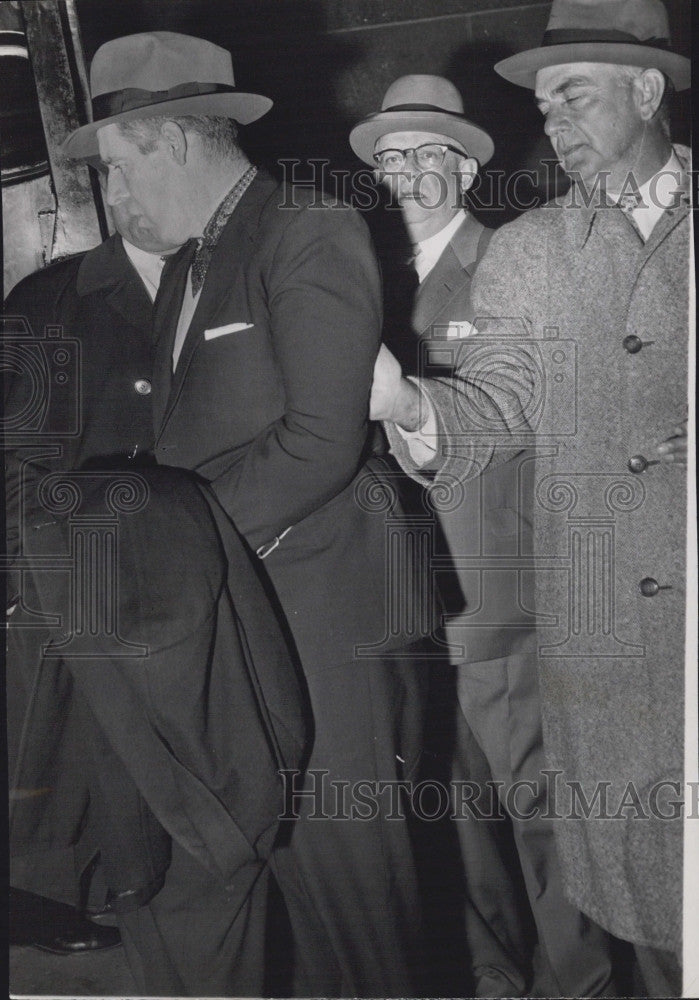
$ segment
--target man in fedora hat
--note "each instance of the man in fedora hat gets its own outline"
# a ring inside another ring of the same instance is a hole
[[[459,379],[446,384],[424,379],[419,390],[407,380],[393,380],[403,423],[411,429],[425,422],[419,400],[430,400],[448,440],[439,475],[473,476],[473,442],[520,440],[538,442],[534,517],[537,608],[553,618],[539,633],[539,660],[546,752],[551,769],[562,777],[555,826],[568,896],[579,908],[616,936],[633,943],[645,990],[652,995],[679,995],[682,939],[682,817],[685,581],[688,293],[690,218],[687,148],[671,144],[668,105],[673,90],[690,86],[690,62],[671,50],[667,14],[660,0],[555,0],[542,46],[505,59],[495,69],[508,80],[534,90],[550,140],[573,185],[566,196],[503,227],[493,239],[473,284],[473,302],[479,335],[470,358],[464,350]],[[400,435],[391,437],[405,467],[415,467]],[[548,561],[564,556],[558,570]]]
[[[542,949],[535,982],[531,982],[531,963],[520,920],[522,899],[502,865],[491,824],[463,819],[456,822],[467,890],[466,930],[478,995],[509,995],[530,989],[579,996],[602,992],[609,986],[611,968],[606,935],[587,921],[564,897],[552,823],[541,818],[546,811],[542,725],[538,686],[532,586],[520,586],[517,570],[483,573],[477,565],[531,550],[532,451],[520,450],[511,458],[463,484],[454,483],[453,503],[431,505],[447,548],[434,553],[440,557],[439,579],[447,612],[444,628],[451,663],[456,666],[454,705],[444,691],[439,727],[448,725],[444,716],[453,710],[455,731],[447,765],[456,790],[461,779],[498,780],[502,804],[512,817],[516,849]],[[473,332],[472,277],[492,235],[464,207],[463,196],[495,149],[489,135],[465,117],[461,95],[447,79],[430,75],[408,75],[391,83],[380,110],[357,124],[349,136],[352,149],[365,163],[372,164],[400,207],[411,244],[418,281],[412,312],[400,331],[389,312],[384,334],[411,376],[422,375],[432,366],[444,373],[458,356],[457,345]],[[507,805],[513,783],[535,781],[542,789],[536,815],[523,820]],[[390,418],[390,397],[382,410],[383,378],[389,386],[394,359],[383,345],[375,366],[371,416]],[[423,437],[406,435],[406,444],[420,460]],[[434,672],[435,688],[445,684],[443,665]],[[445,572],[445,555],[458,569]]]
[[[347,820],[339,788],[411,780],[421,752],[423,675],[418,668],[421,631],[404,618],[396,628],[387,575],[387,526],[381,461],[366,460],[369,390],[380,334],[379,276],[367,229],[355,213],[343,206],[321,208],[307,193],[286,189],[251,164],[237,141],[237,127],[263,115],[271,104],[266,98],[236,91],[229,53],[208,42],[166,31],[118,38],[98,50],[91,68],[94,121],[68,137],[65,151],[78,158],[100,157],[107,170],[107,201],[129,216],[144,249],[163,251],[185,244],[156,300],[153,384],[154,454],[157,462],[193,470],[209,485],[257,558],[258,570],[279,603],[304,671],[312,710],[314,734],[306,781],[300,771],[288,776],[288,843],[276,851],[276,871],[288,910],[294,939],[294,982],[282,988],[306,995],[403,995],[415,992],[412,969],[419,961],[419,908],[407,824],[387,800],[370,817],[360,811]],[[420,607],[421,627],[429,629],[429,608]],[[410,586],[399,598],[414,608]],[[398,530],[404,521],[394,505]]]

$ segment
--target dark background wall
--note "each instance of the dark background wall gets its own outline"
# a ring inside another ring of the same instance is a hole
[[[346,138],[350,129],[365,114],[379,109],[383,93],[391,81],[404,73],[423,72],[448,76],[462,92],[468,116],[489,130],[497,149],[488,169],[508,174],[519,168],[533,168],[552,155],[530,92],[503,81],[491,68],[497,60],[540,42],[548,17],[551,3],[516,0],[117,0],[76,0],[87,61],[101,43],[116,36],[144,30],[170,30],[199,35],[232,51],[237,86],[271,96],[276,105],[267,117],[246,131],[253,156],[271,163],[279,157],[327,157],[332,168],[357,168]],[[676,49],[689,56],[691,45],[690,0],[666,0]],[[688,140],[690,108],[688,96],[679,96],[674,135],[681,141]],[[513,209],[480,213],[496,224],[512,216]],[[484,203],[495,186],[485,183],[481,189]]]

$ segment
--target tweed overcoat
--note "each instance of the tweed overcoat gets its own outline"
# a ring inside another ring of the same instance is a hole
[[[458,380],[423,381],[445,430],[443,475],[474,475],[483,460],[497,461],[496,441],[534,442],[537,451],[534,526],[537,614],[545,616],[539,627],[540,671],[546,751],[556,784],[557,833],[567,890],[573,902],[613,934],[636,943],[676,950],[681,942],[682,822],[677,813],[683,775],[686,471],[677,465],[656,462],[655,449],[687,415],[688,297],[690,218],[687,176],[682,176],[675,205],[664,212],[646,243],[618,207],[582,201],[576,187],[563,199],[528,213],[496,233],[475,277],[473,295],[478,337],[468,338]],[[688,150],[675,148],[685,168]]]

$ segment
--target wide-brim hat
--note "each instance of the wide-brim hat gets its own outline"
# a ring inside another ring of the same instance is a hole
[[[497,63],[494,69],[504,78],[517,85],[534,89],[537,70],[550,66],[586,62],[634,66],[659,69],[669,77],[677,90],[687,89],[691,84],[691,64],[689,59],[671,51],[668,15],[661,0],[554,0],[547,29],[541,47],[524,51]]]
[[[62,145],[67,157],[78,159],[98,156],[97,131],[108,124],[153,116],[205,115],[230,118],[243,125],[253,122],[268,112],[273,102],[265,96],[238,91],[235,86],[231,56],[228,51],[206,40],[177,33],[156,31],[129,35],[107,42],[98,49],[92,62],[90,75],[93,121],[75,130]]]
[[[390,85],[383,99],[381,111],[371,114],[355,126],[350,133],[349,142],[356,155],[366,163],[375,166],[374,155],[376,141],[388,133],[408,131],[430,132],[450,138],[464,150],[465,155],[476,158],[483,165],[493,156],[494,145],[490,135],[465,117],[462,98],[455,86],[443,77],[423,74],[413,74],[399,78]]]

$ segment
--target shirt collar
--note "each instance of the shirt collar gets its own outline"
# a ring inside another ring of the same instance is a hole
[[[415,265],[420,282],[424,280],[433,268],[456,232],[465,220],[466,214],[463,209],[458,211],[446,226],[432,236],[418,242],[415,246],[416,250]]]
[[[121,239],[125,252],[142,280],[152,301],[154,300],[158,290],[165,260],[165,256],[140,249],[131,243],[122,236]]]

